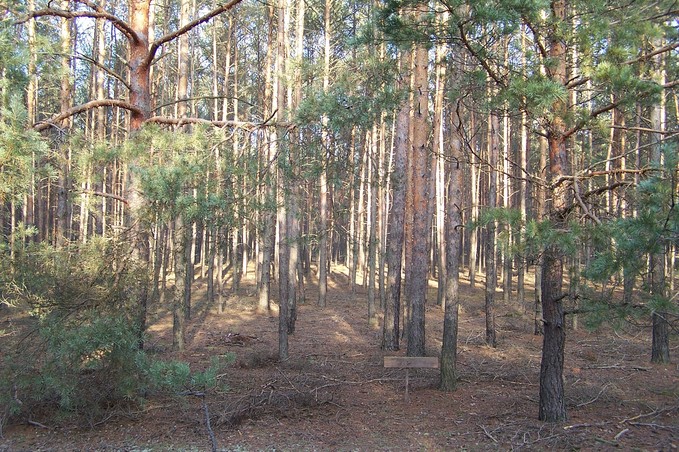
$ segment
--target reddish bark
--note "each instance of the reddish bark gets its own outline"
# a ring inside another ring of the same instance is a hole
[[[565,326],[562,287],[564,252],[555,244],[550,244],[544,252],[542,267],[542,305],[544,329],[540,379],[539,419],[552,422],[564,421],[567,417],[564,394],[563,373],[565,338]],[[566,227],[565,208],[567,204],[567,190],[562,177],[569,174],[568,153],[566,142],[566,127],[564,119],[567,107],[563,100],[557,100],[553,106],[554,116],[547,128],[547,136],[549,155],[549,164],[548,181],[558,181],[552,189],[549,217],[553,228],[560,231]],[[549,55],[554,64],[547,69],[549,77],[565,86],[567,82],[566,61],[566,45],[555,29],[550,37],[549,44]],[[553,18],[560,25],[565,21],[566,7],[566,0],[554,0],[551,5]]]

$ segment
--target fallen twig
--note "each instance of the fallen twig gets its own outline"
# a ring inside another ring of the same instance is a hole
[[[617,442],[611,441],[605,439],[600,437],[596,437],[595,440],[602,443],[610,445],[617,446]]]
[[[596,423],[594,424],[590,423],[572,424],[574,425],[564,426],[563,429],[566,430],[570,430],[578,428],[599,427],[604,426],[608,424],[607,422],[599,422],[601,423]]]
[[[27,422],[28,422],[28,424],[39,427],[45,429],[49,429],[49,427],[39,422],[35,421],[29,419]]]
[[[679,430],[679,427],[653,423],[630,422],[629,422],[629,425],[638,426],[642,426],[660,429],[668,430],[672,431]]]
[[[498,442],[487,430],[484,425],[477,424],[477,426],[481,428],[486,436],[493,441],[493,442],[498,443]]]
[[[611,384],[612,383],[607,383],[600,391],[595,398],[587,402],[583,402],[583,403],[577,405],[577,407],[582,407],[590,404],[595,402],[595,401],[599,399],[599,398]]]
[[[217,441],[213,430],[211,424],[209,412],[207,402],[206,404],[205,396],[202,397],[202,402],[205,418],[206,428],[208,432],[211,443],[211,448],[212,452],[216,452],[218,450]]]
[[[621,431],[617,434],[615,435],[614,440],[617,441],[624,435],[628,432],[630,431],[628,430],[630,429],[626,428],[625,429]]]
[[[665,412],[679,410],[679,405],[675,406],[661,409],[655,410],[649,413],[640,414],[631,418],[627,418],[621,421],[620,424],[626,423],[630,423],[630,421],[635,421],[635,420],[659,415]]]

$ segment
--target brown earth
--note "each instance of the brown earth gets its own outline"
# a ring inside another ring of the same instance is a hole
[[[149,348],[164,358],[178,358],[190,362],[194,371],[208,367],[211,356],[235,353],[236,360],[218,378],[228,389],[151,400],[139,411],[117,411],[91,428],[45,419],[33,419],[31,424],[8,425],[0,442],[0,451],[57,450],[114,450],[118,451],[211,450],[210,429],[219,450],[484,450],[489,449],[512,450],[582,449],[591,450],[676,450],[679,445],[679,366],[649,364],[650,329],[630,326],[626,331],[568,331],[564,379],[570,419],[566,423],[550,424],[537,421],[541,337],[532,334],[531,307],[498,303],[499,346],[495,350],[484,345],[483,289],[471,289],[467,280],[462,281],[458,366],[460,380],[457,392],[445,393],[437,390],[438,370],[410,370],[410,398],[405,400],[405,370],[384,368],[380,329],[367,325],[367,295],[361,288],[351,295],[344,268],[336,268],[332,274],[327,308],[317,308],[314,287],[307,287],[307,302],[300,305],[296,333],[290,337],[290,359],[283,363],[277,361],[277,315],[256,315],[253,284],[248,279],[237,295],[231,295],[223,315],[197,301],[190,326],[187,350],[183,354],[171,353],[171,317],[165,312],[157,312],[150,328]],[[441,346],[442,316],[440,308],[430,304],[427,309],[427,346],[429,355],[437,356]],[[199,282],[195,300],[205,293]],[[432,285],[429,299],[435,299],[435,289]],[[211,428],[205,425],[208,411]]]

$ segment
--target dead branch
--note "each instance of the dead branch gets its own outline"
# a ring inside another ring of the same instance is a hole
[[[47,8],[40,10],[29,12],[27,16],[16,22],[19,24],[24,23],[29,20],[41,17],[61,17],[67,19],[87,18],[96,19],[103,19],[109,22],[125,35],[128,39],[138,41],[139,37],[133,28],[125,21],[114,15],[104,11],[100,7],[98,11],[76,11],[64,10],[56,8]]]
[[[117,107],[141,114],[141,110],[136,106],[126,101],[114,99],[102,99],[85,103],[71,108],[54,116],[48,120],[43,121],[36,123],[32,128],[37,131],[42,131],[52,127],[57,127],[57,123],[63,120],[80,113],[96,108],[109,106],[110,107]]]
[[[295,127],[295,123],[283,122],[268,122],[268,120],[262,123],[246,121],[233,121],[209,120],[201,118],[172,118],[168,117],[154,116],[144,122],[179,126],[189,124],[200,124],[222,128],[231,127],[242,128],[248,130],[255,130],[265,126],[272,127],[279,127],[290,128]]]
[[[230,96],[218,96],[207,95],[203,96],[198,96],[190,97],[174,100],[169,101],[155,107],[152,111],[157,112],[163,108],[178,104],[184,102],[190,102],[200,100],[222,100],[227,99],[232,100],[237,99],[239,102],[244,103],[252,107],[255,107],[255,105],[241,98],[237,98]]]
[[[615,435],[614,439],[615,441],[619,441],[620,438],[628,432],[629,432],[629,429],[627,428],[625,428],[617,434]]]
[[[664,130],[654,129],[642,127],[634,127],[615,125],[611,125],[610,128],[617,129],[629,131],[634,131],[651,133],[655,134],[668,135],[676,133],[676,131],[669,130]]]
[[[478,424],[476,425],[481,428],[484,434],[495,443],[497,444],[498,442],[488,431],[485,426]]]
[[[269,414],[289,414],[296,409],[315,407],[331,402],[335,392],[327,391],[328,387],[321,384],[318,378],[302,375],[296,376],[292,379],[280,372],[284,379],[277,378],[268,382],[260,388],[236,399],[226,404],[226,408],[218,418],[218,425],[236,426],[245,420],[259,417]]]
[[[670,426],[662,424],[651,423],[631,422],[629,422],[630,425],[637,426],[641,426],[650,427],[656,429],[663,429],[673,431],[679,430],[679,427],[674,426]]]
[[[582,407],[593,403],[597,401],[599,398],[606,390],[611,384],[612,383],[606,383],[602,388],[596,396],[592,399],[590,401],[581,403],[576,406],[578,407]]]
[[[210,20],[220,14],[231,9],[241,2],[243,0],[232,0],[227,3],[216,8],[210,11],[204,15],[190,22],[184,26],[176,30],[161,37],[153,42],[150,47],[146,63],[150,64],[159,48],[164,44],[171,41],[188,32],[194,28]]]
[[[110,76],[115,79],[122,84],[129,90],[131,89],[130,84],[119,74],[107,67],[105,65],[91,57],[80,53],[74,54],[74,58],[80,59],[89,63],[100,69]]]
[[[211,452],[215,452],[218,450],[218,446],[216,438],[213,430],[211,426],[210,416],[207,403],[204,395],[202,398],[203,411],[205,416],[206,428],[208,432],[211,444]]]
[[[640,414],[631,418],[627,418],[621,421],[620,424],[627,423],[631,423],[631,421],[636,421],[637,419],[641,419],[649,417],[655,417],[661,414],[674,411],[679,410],[679,405],[674,406],[655,410],[649,413]]]
[[[82,190],[78,193],[85,194],[107,198],[109,198],[125,203],[123,204],[128,204],[128,203],[127,199],[121,196],[114,194],[91,190]]]
[[[29,419],[27,422],[31,425],[45,429],[49,429],[49,427],[39,422]]]
[[[580,195],[580,190],[579,185],[577,180],[574,180],[572,186],[573,184],[573,190],[575,197],[579,204],[585,215],[591,218],[597,225],[601,225],[601,222],[596,215],[591,212],[587,207],[583,201]]]
[[[571,430],[579,428],[599,427],[604,426],[608,424],[608,422],[601,422],[599,423],[587,423],[575,424],[563,427],[564,430]]]
[[[475,59],[479,63],[480,63],[488,75],[490,77],[494,80],[497,85],[503,87],[505,86],[505,82],[493,69],[489,64],[487,59],[482,57],[473,47],[467,36],[462,22],[461,21],[458,25],[459,36],[461,41],[464,46],[470,53]]]

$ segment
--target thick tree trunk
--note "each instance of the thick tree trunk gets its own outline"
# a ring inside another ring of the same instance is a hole
[[[542,271],[542,304],[544,331],[540,381],[539,420],[551,422],[565,421],[567,417],[563,381],[563,372],[565,337],[565,324],[562,293],[564,253],[556,244],[550,244],[543,254]],[[547,181],[551,184],[549,218],[555,230],[566,230],[567,220],[564,213],[568,202],[568,192],[564,182],[560,178],[569,174],[569,165],[568,152],[564,135],[567,106],[564,100],[560,99],[555,102],[552,110],[554,115],[547,127],[547,136],[549,155],[549,168]],[[566,43],[556,31],[549,39],[549,55],[554,63],[546,69],[550,78],[563,86],[567,84],[566,67]],[[552,0],[551,7],[554,22],[565,24],[566,6],[565,0]]]
[[[402,259],[404,232],[406,181],[406,169],[408,157],[410,110],[408,101],[403,101],[396,119],[393,156],[394,166],[391,176],[392,194],[392,209],[389,218],[387,238],[387,300],[384,315],[382,346],[385,350],[398,350],[400,339],[401,285]],[[411,56],[408,52],[401,55],[402,79],[408,79]]]
[[[651,361],[655,363],[670,363],[669,337],[670,327],[666,312],[661,311],[652,313],[652,346]],[[666,298],[666,254],[667,248],[666,243],[659,244],[661,251],[650,255],[650,266],[651,292],[655,297]],[[661,168],[663,155],[662,144],[662,134],[665,128],[666,117],[664,95],[660,102],[652,107],[651,114],[651,122],[653,129],[659,131],[653,135],[654,143],[651,154],[652,164]],[[657,80],[661,85],[665,82],[662,56],[657,56],[654,60]]]
[[[458,130],[460,120],[455,110],[451,115],[451,126],[452,134],[448,158],[449,163],[448,196],[446,207],[447,216],[446,220],[446,286],[444,302],[444,319],[440,369],[440,388],[445,391],[452,391],[456,389],[457,383],[457,374],[456,365],[459,303],[459,271],[461,250],[462,218],[461,214],[463,201],[462,188],[463,167],[462,140]]]
[[[279,142],[279,152],[277,168],[277,198],[278,210],[277,214],[279,239],[278,237],[279,255],[278,261],[279,309],[279,360],[284,361],[288,359],[289,283],[289,249],[287,219],[287,193],[286,170],[285,166],[288,161],[288,149],[285,142]],[[286,44],[288,36],[289,14],[286,0],[279,0],[277,14],[277,40],[276,67],[274,95],[277,99],[278,118],[285,120],[285,94],[283,77],[285,68],[287,68],[287,48]]]
[[[408,356],[425,356],[425,305],[428,286],[428,249],[429,233],[427,229],[429,208],[430,167],[427,146],[429,127],[427,122],[428,114],[428,53],[426,47],[418,46],[415,51],[414,78],[413,121],[412,166],[412,183],[409,189],[412,193],[413,205],[412,216],[413,220],[412,233],[406,245],[411,251],[410,271],[406,273],[411,277],[407,303],[411,306],[408,327],[408,345],[407,352]]]

